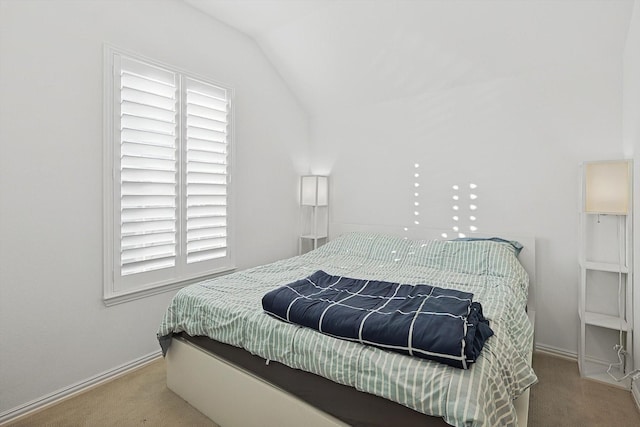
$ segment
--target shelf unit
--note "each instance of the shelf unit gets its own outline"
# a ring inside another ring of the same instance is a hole
[[[327,242],[328,236],[328,176],[309,175],[301,177],[300,185],[301,221],[301,232],[299,238],[298,253],[302,254],[316,249]]]
[[[326,243],[328,236],[326,235],[303,235],[299,237],[299,253],[302,254],[310,251],[316,249]]]
[[[580,218],[581,222],[581,233],[579,262],[581,273],[579,303],[580,339],[578,353],[578,360],[581,376],[590,379],[629,389],[630,380],[617,381],[606,372],[613,363],[611,373],[617,378],[621,378],[633,369],[631,352],[633,331],[632,288],[633,279],[632,268],[631,162],[626,160],[621,161],[591,162],[583,164],[581,174],[582,181]],[[614,189],[602,192],[609,200],[617,194],[625,198],[624,208],[609,208],[605,205],[598,205],[590,199],[592,190],[596,185],[590,175],[595,168],[602,168],[595,174],[597,179],[607,179],[623,170],[626,175],[624,188],[620,189],[618,183]],[[623,358],[622,366],[618,365],[618,355],[613,346],[617,344],[621,344],[626,352]],[[606,169],[613,164],[613,170]]]

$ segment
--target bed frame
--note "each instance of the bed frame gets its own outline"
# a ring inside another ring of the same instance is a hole
[[[298,427],[303,419],[305,427],[347,426],[344,422],[318,409],[277,386],[262,379],[249,371],[183,339],[175,338],[166,356],[168,388],[180,396],[205,415],[223,427],[273,426],[286,427]],[[374,231],[414,239],[442,239],[442,231],[431,229],[332,223],[330,239],[351,231]],[[535,238],[530,236],[518,236],[501,233],[499,237],[520,241],[524,246],[519,258],[530,278],[530,288],[528,306],[528,314],[531,322],[535,327]],[[526,390],[514,403],[517,413],[519,427],[526,427],[528,422],[529,390]],[[474,234],[469,237],[494,237],[495,235]],[[533,349],[528,356],[530,364]]]

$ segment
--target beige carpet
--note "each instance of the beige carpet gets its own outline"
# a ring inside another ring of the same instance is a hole
[[[164,360],[159,360],[120,378],[23,419],[8,425],[12,426],[37,427],[123,427],[134,426],[165,427],[218,426],[172,392],[166,386],[166,377]]]
[[[157,361],[137,371],[45,410],[11,424],[15,427],[20,426],[87,426],[217,426],[166,388],[164,361]],[[579,378],[577,363],[536,352],[533,359],[533,364],[541,382],[532,388],[529,417],[529,427],[574,426],[579,427],[597,426],[640,427],[640,414],[629,392],[616,388]]]
[[[531,389],[531,395],[529,413],[529,427],[561,426],[566,427],[600,426],[607,427],[640,427],[640,412],[637,407],[630,392],[619,388],[580,378],[577,363],[573,361],[558,358],[542,353],[534,353],[533,366],[540,382]]]

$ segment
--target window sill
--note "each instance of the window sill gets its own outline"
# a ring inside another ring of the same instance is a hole
[[[154,287],[122,292],[104,296],[104,304],[108,307],[135,300],[145,298],[151,296],[176,290],[197,282],[228,274],[235,271],[235,266],[213,274],[192,278],[175,283],[170,283]]]

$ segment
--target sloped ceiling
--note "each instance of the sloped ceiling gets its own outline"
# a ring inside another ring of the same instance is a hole
[[[634,0],[350,0],[183,0],[188,4],[254,38],[309,113],[313,115],[329,112],[337,108],[363,105],[525,73],[546,68],[563,67],[587,67],[601,61],[621,63]]]

